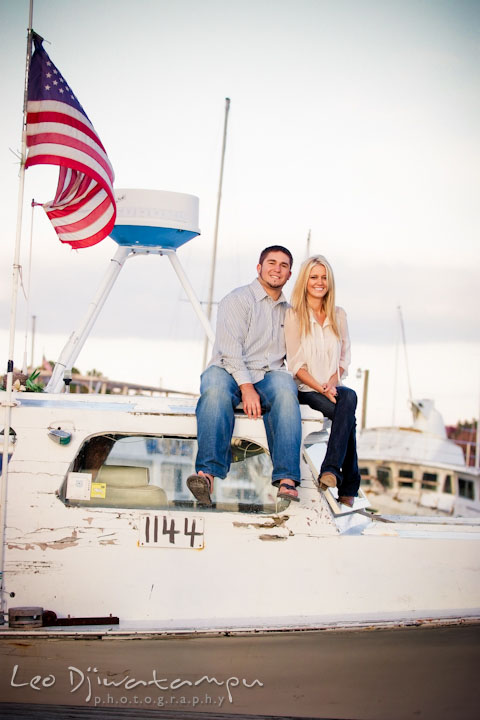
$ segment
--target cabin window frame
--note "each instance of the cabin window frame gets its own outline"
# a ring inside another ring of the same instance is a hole
[[[199,507],[186,485],[186,479],[194,470],[194,464],[197,448],[197,439],[195,435],[164,433],[118,432],[114,433],[99,433],[87,437],[79,448],[59,491],[59,498],[66,506],[112,510],[158,511],[169,512],[236,512],[266,515],[286,509],[276,500],[277,488],[271,485],[272,465],[268,448],[247,438],[233,437],[232,442],[232,463],[230,472],[225,481],[216,478],[213,507]],[[67,498],[67,483],[70,472],[91,474],[91,483],[102,486],[100,490],[105,496],[81,500]],[[116,461],[121,455],[121,447],[118,443],[132,439],[132,442],[146,440],[142,454],[151,458],[151,465],[134,457],[127,458],[128,446],[122,445],[125,451],[123,460]],[[124,481],[120,476],[127,474],[121,469],[132,468],[130,475],[136,483],[141,467],[148,470],[148,483],[135,491],[127,484],[123,494],[120,486]],[[149,496],[156,493],[155,489],[150,493],[146,488],[158,488],[166,494],[166,500],[158,495],[158,503],[138,501],[138,495]],[[109,502],[108,481],[103,484],[102,475],[109,475],[118,492],[109,495],[122,498],[121,503]],[[178,448],[179,453],[165,455],[160,447]],[[107,470],[111,466],[120,469],[116,480],[114,471]],[[128,493],[131,489],[131,507],[124,498]],[[182,475],[182,491],[178,493],[180,471]],[[179,463],[171,460],[176,457],[187,459]],[[159,484],[159,477],[166,484],[168,475],[168,486]],[[160,456],[155,467],[154,455]]]
[[[444,479],[443,488],[443,493],[448,494],[453,494],[454,492],[453,483],[453,479],[451,474],[446,474]]]
[[[475,485],[474,481],[468,478],[458,477],[458,495],[462,498],[468,500],[475,500]]]
[[[391,489],[393,486],[393,474],[391,466],[381,465],[383,466],[377,466],[376,471],[376,477],[377,481],[381,484],[383,488],[387,489]],[[382,478],[382,475],[387,476]]]
[[[405,488],[413,488],[414,484],[415,478],[413,470],[405,468],[399,468],[397,481],[399,486]]]
[[[433,473],[431,472],[425,471],[422,473],[421,486],[421,490],[429,490],[436,491],[438,488],[438,472]]]
[[[371,486],[372,482],[372,477],[370,472],[370,468],[366,466],[361,466],[363,467],[359,467],[359,472],[361,483],[362,486],[367,487]]]

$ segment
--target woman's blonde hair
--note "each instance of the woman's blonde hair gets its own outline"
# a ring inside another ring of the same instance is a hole
[[[316,255],[305,260],[300,268],[299,273],[292,292],[291,301],[292,307],[296,314],[300,327],[301,335],[307,335],[311,332],[310,315],[310,311],[307,300],[307,285],[312,269],[317,266],[321,265],[325,267],[328,286],[327,295],[323,298],[322,307],[330,323],[330,327],[338,338],[340,337],[335,308],[335,284],[333,271],[329,263],[323,255]]]

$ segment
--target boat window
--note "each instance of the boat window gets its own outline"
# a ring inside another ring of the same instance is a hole
[[[16,439],[16,433],[11,426],[9,429],[9,448],[7,458],[7,465],[10,460],[12,456]],[[4,438],[4,428],[0,432],[0,475],[3,471],[3,460]]]
[[[4,452],[0,451],[0,474],[2,473],[3,469],[3,453]],[[10,452],[8,455],[8,460],[9,462],[12,456],[12,455]]]
[[[436,489],[438,476],[437,473],[424,472],[422,478],[421,489]]]
[[[458,488],[459,496],[467,499],[474,500],[474,485],[473,481],[460,477],[458,479]]]
[[[401,468],[399,471],[399,484],[403,487],[413,487],[413,480],[414,476],[413,471]]]
[[[452,480],[451,475],[446,475],[444,483],[443,492],[448,494],[452,494],[453,491],[452,486]]]
[[[391,487],[392,483],[391,478],[392,475],[390,467],[377,467],[377,479],[383,486],[383,487],[387,488]]]
[[[359,466],[358,471],[360,474],[360,480],[361,484],[365,487],[372,484],[372,480],[368,467],[364,468],[366,467],[360,468]]]
[[[369,470],[368,467],[360,467],[359,469],[359,473],[361,477],[361,484],[364,486],[369,486],[371,483],[371,478],[369,474]]]
[[[194,472],[194,463],[197,451],[197,438],[187,437],[116,435],[103,435],[89,439],[81,448],[65,480],[60,496],[66,504],[74,506],[156,509],[197,509],[196,502],[186,485],[187,477]],[[230,472],[226,480],[216,480],[213,498],[213,508],[200,508],[206,510],[270,513],[278,510],[276,499],[277,489],[271,485],[272,464],[268,452],[261,446],[248,440],[233,438],[231,447],[232,459]]]

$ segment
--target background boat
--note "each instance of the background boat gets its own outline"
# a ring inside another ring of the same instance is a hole
[[[358,454],[362,485],[373,506],[382,512],[415,515],[447,515],[480,517],[480,475],[478,467],[467,465],[463,450],[456,442],[448,438],[443,419],[431,400],[424,399],[411,402],[414,419],[412,427],[393,427],[363,428],[358,435]]]

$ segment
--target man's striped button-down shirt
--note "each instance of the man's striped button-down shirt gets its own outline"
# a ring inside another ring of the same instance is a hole
[[[236,289],[223,298],[218,307],[216,335],[212,357],[209,365],[215,365],[223,368],[233,376],[238,385],[259,382],[268,370],[286,370],[285,365],[286,349],[284,335],[284,319],[288,304],[282,292],[278,300],[273,300],[256,278],[251,284]]]

